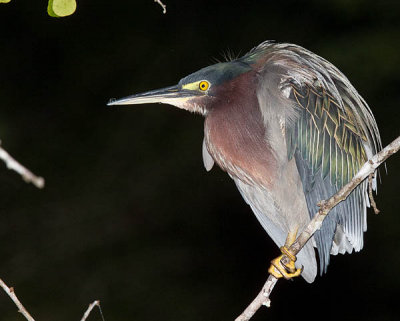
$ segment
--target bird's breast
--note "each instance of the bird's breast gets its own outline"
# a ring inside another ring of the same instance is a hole
[[[222,100],[207,116],[205,122],[205,136],[207,148],[210,154],[218,165],[232,176],[237,178],[249,184],[258,184],[269,188],[273,183],[276,175],[276,160],[266,137],[266,131],[256,97],[254,95],[254,99],[247,99],[244,97],[240,100]]]

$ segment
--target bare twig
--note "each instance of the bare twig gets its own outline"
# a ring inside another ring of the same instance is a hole
[[[368,178],[368,188],[369,198],[371,206],[373,209],[375,214],[379,214],[380,212],[380,211],[377,207],[375,200],[374,200],[372,184],[374,176],[375,176],[374,173],[371,173]]]
[[[45,183],[44,179],[41,177],[37,176],[30,171],[13,158],[7,151],[0,146],[0,159],[3,160],[7,167],[7,168],[16,172],[21,175],[24,180],[29,183],[30,182],[39,188],[43,188]]]
[[[164,4],[163,3],[161,0],[155,0],[153,1],[157,3],[162,7],[163,11],[163,14],[166,14],[166,5]]]
[[[4,282],[1,278],[0,280],[0,286],[9,296],[15,304],[17,307],[19,312],[29,321],[35,321],[34,319],[21,303],[16,295],[14,290],[13,287],[9,288]],[[89,305],[82,318],[81,321],[86,321],[86,320],[95,306],[98,306],[102,319],[104,321],[104,318],[101,310],[100,301],[96,300]]]
[[[100,301],[99,300],[95,300],[95,301],[91,303],[85,312],[81,320],[82,321],[86,321],[86,320],[95,306],[98,306],[99,310],[103,320],[104,321],[104,320],[100,305]]]
[[[400,149],[400,136],[374,156],[362,166],[358,173],[354,176],[352,180],[337,192],[337,193],[327,200],[319,203],[320,208],[318,212],[310,222],[303,232],[299,235],[295,242],[289,247],[289,252],[295,256],[313,235],[321,226],[323,221],[331,209],[342,201],[346,199],[349,194],[365,179],[371,174],[375,172],[376,168],[380,166],[386,159],[395,153]],[[244,311],[235,321],[248,321],[262,305],[270,306],[270,301],[269,297],[278,279],[271,275],[269,275],[268,279],[260,292],[247,308]],[[289,258],[285,258],[281,261],[284,263]]]
[[[0,279],[0,285],[3,289],[9,296],[10,297],[17,307],[19,312],[29,321],[35,321],[34,319],[24,307],[17,297],[13,288],[14,287],[9,288],[3,281],[4,280]]]
[[[245,321],[250,320],[252,316],[256,313],[259,308],[264,305],[268,307],[270,307],[270,301],[269,297],[278,279],[273,276],[274,275],[269,275],[269,276],[263,287],[259,293],[256,297],[250,304],[242,313],[240,316],[235,319],[235,321]]]

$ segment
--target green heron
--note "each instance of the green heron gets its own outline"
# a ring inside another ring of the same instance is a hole
[[[328,198],[349,181],[367,159],[381,149],[380,135],[373,115],[367,104],[345,76],[331,63],[319,56],[299,46],[291,44],[282,44],[266,41],[240,58],[206,67],[181,79],[177,85],[130,96],[117,100],[111,100],[108,105],[119,105],[153,103],[169,104],[204,116],[203,162],[207,171],[211,170],[215,161],[234,181],[241,194],[273,241],[280,247],[283,254],[274,261],[269,269],[275,276],[288,278],[301,274],[307,282],[313,282],[317,273],[315,246],[318,250],[321,274],[326,272],[331,255],[361,250],[363,246],[363,233],[367,230],[366,209],[370,206],[367,191],[367,182],[363,182],[347,199],[334,208],[322,224],[321,228],[298,254],[296,258],[287,253],[287,248],[294,240],[298,231],[302,230],[318,210],[317,202]],[[284,255],[289,256],[290,262],[283,267],[279,260]],[[376,190],[376,178],[372,187]]]

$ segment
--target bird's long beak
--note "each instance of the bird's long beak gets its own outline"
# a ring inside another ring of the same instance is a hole
[[[161,103],[170,104],[179,107],[181,107],[187,100],[199,95],[200,94],[195,91],[183,89],[180,85],[173,86],[164,88],[150,91],[130,96],[116,100],[111,98],[107,105],[109,106],[120,105],[140,104],[155,103]]]

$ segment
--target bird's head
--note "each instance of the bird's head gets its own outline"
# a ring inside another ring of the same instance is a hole
[[[210,109],[224,94],[234,89],[234,80],[243,74],[251,70],[249,65],[239,60],[234,61],[219,63],[206,67],[181,79],[176,85],[129,96],[116,100],[112,98],[108,104],[109,106],[120,105],[159,103],[168,104],[190,111],[206,115]]]

